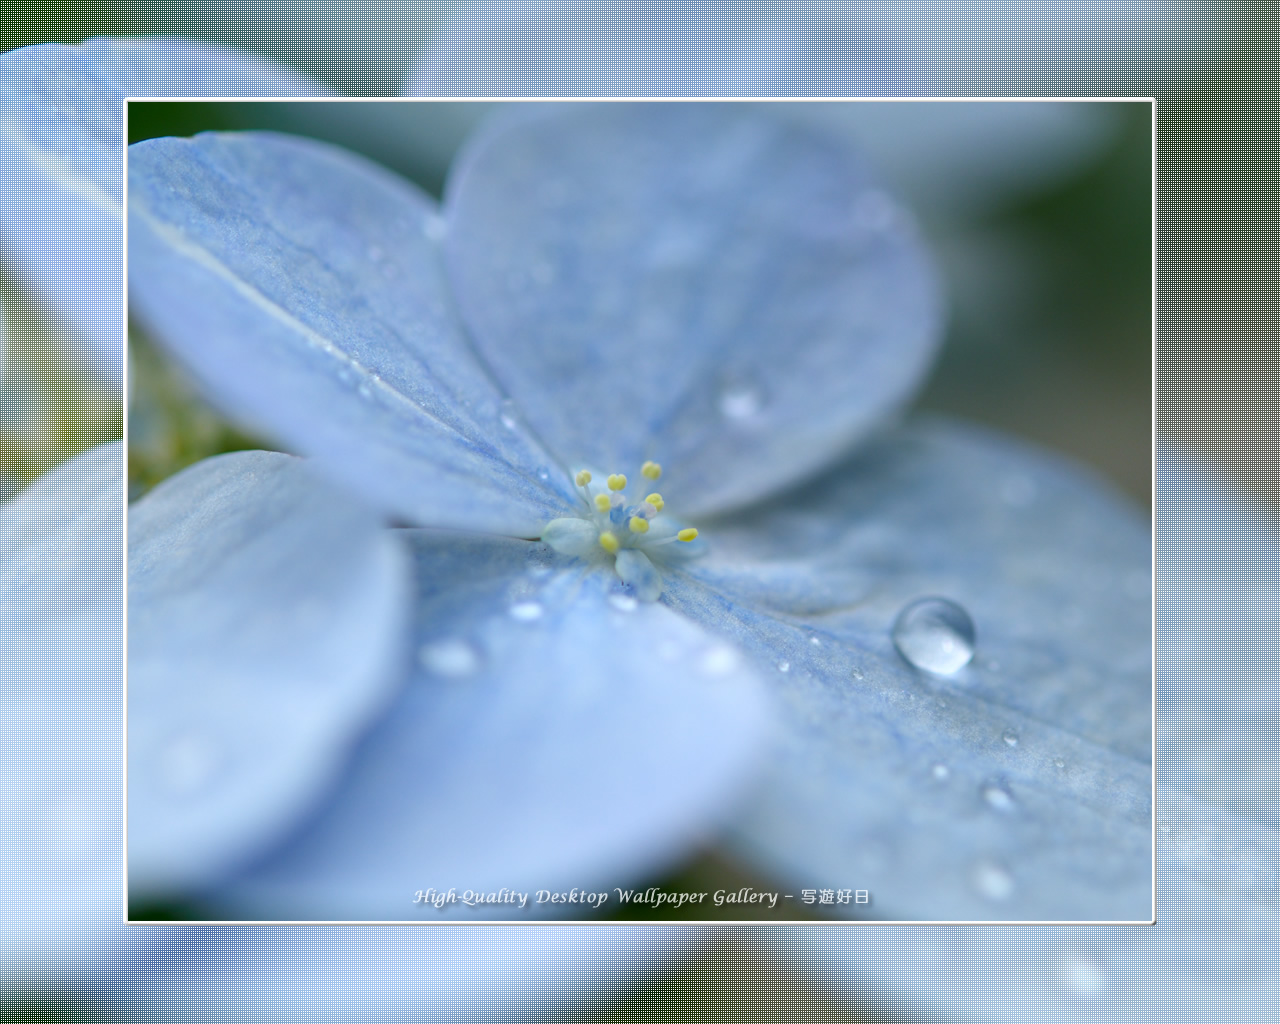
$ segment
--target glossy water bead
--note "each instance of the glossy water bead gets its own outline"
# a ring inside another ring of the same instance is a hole
[[[945,598],[927,597],[909,603],[899,614],[892,628],[892,639],[900,654],[913,666],[935,674],[951,675],[969,663],[973,657],[975,648],[975,631],[973,621],[963,607]]]
[[[597,475],[585,468],[573,474],[581,505],[576,515],[553,519],[544,530],[540,539],[558,552],[592,562],[610,564],[639,600],[654,601],[662,594],[662,582],[659,566],[679,548],[687,555],[699,552],[693,543],[699,535],[696,529],[682,526],[668,517],[659,517],[667,505],[656,489],[634,503],[627,498],[628,477],[619,473],[609,474],[601,485]],[[640,474],[646,482],[645,490],[660,479],[663,470],[657,462],[647,461],[642,465]]]

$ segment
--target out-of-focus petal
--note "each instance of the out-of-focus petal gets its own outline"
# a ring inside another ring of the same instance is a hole
[[[650,457],[670,468],[662,489],[672,508],[689,517],[740,505],[795,481],[829,460],[905,399],[924,373],[939,337],[940,304],[936,284],[908,218],[842,142],[780,120],[758,105],[588,105],[509,112],[463,152],[446,189],[447,255],[460,309],[478,347],[542,441],[566,464],[590,464],[630,473]]]
[[[734,651],[660,605],[640,603],[622,593],[611,573],[578,571],[544,547],[521,542],[426,533],[417,535],[419,668],[411,684],[380,726],[364,740],[341,785],[326,807],[284,847],[218,893],[231,913],[253,918],[366,920],[527,919],[549,915],[591,919],[598,912],[582,904],[534,904],[536,890],[608,892],[605,912],[618,906],[615,888],[654,878],[720,826],[751,774],[765,731],[766,703],[759,684]],[[530,892],[530,905],[414,904],[417,890],[496,892],[504,889]]]
[[[1250,1022],[1280,998],[1280,980],[1273,963],[1280,927],[1274,895],[1280,883],[1280,837],[1276,830],[1276,791],[1264,792],[1274,744],[1275,630],[1268,609],[1280,548],[1269,513],[1192,459],[1161,453],[1158,504],[1158,673],[1159,679],[1158,902],[1156,927],[1004,929],[928,928],[824,930],[776,929],[768,937],[773,955],[857,1001],[873,992],[880,1007],[887,1002],[917,1016],[928,1010],[953,1021],[1050,1021],[1156,1019],[1172,1022]]]
[[[1060,460],[974,429],[943,422],[911,427],[882,439],[821,481],[745,516],[706,527],[707,558],[667,577],[664,600],[753,654],[786,699],[790,738],[767,788],[738,826],[745,849],[797,887],[869,889],[871,905],[833,908],[837,913],[922,920],[1148,920],[1151,912],[1151,593],[1149,529],[1132,507]],[[976,657],[953,675],[932,674],[897,652],[892,634],[899,611],[916,599],[936,596],[960,604],[976,624]]]
[[[454,316],[439,263],[436,235],[441,223],[433,201],[404,180],[354,155],[312,141],[268,134],[246,133],[151,140],[130,148],[130,287],[132,308],[227,410],[315,458],[317,465],[371,501],[419,524],[531,537],[565,507],[571,484],[529,436],[467,345]]]
[[[120,444],[112,442],[61,465],[0,508],[0,800],[0,985],[7,991],[83,975],[101,960],[119,955],[131,944],[146,945],[150,938],[120,927],[120,694],[121,683],[123,455]]]
[[[372,718],[383,710],[402,675],[409,596],[409,557],[394,533],[382,529],[366,509],[310,477],[300,460],[270,452],[240,452],[205,460],[163,483],[131,509],[129,521],[128,765],[130,900],[178,892],[216,877],[268,847],[303,816],[341,773],[348,749]]]
[[[1206,0],[1058,0],[1031,6],[1012,0],[963,6],[937,0],[913,0],[892,4],[830,0],[801,6],[781,0],[732,7],[709,0],[675,2],[543,0],[505,5],[500,15],[480,7],[463,13],[441,29],[405,80],[404,94],[430,96],[924,96],[973,95],[975,51],[981,54],[984,95],[1132,95],[1132,68],[1143,67],[1143,93],[1153,79],[1172,92],[1213,70],[1235,28],[1229,9]]]
[[[319,83],[269,61],[236,50],[170,38],[100,39],[75,46],[49,44],[19,49],[0,55],[0,132],[4,189],[0,210],[0,231],[6,264],[48,304],[53,314],[87,346],[89,362],[104,379],[119,389],[122,371],[121,219],[125,97],[244,96],[312,96],[326,93]]]

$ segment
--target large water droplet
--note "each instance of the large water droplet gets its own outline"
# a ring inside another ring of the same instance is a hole
[[[1012,812],[1015,808],[1016,802],[1012,793],[1004,783],[997,780],[986,782],[982,787],[981,794],[985,802],[994,809],[1005,813]]]
[[[900,654],[912,665],[935,674],[950,675],[966,665],[973,657],[975,645],[975,632],[972,620],[961,606],[945,598],[931,597],[915,600],[904,608],[893,625],[892,639]]]
[[[759,413],[763,405],[762,395],[758,388],[744,382],[734,382],[724,386],[720,392],[718,404],[721,414],[727,419],[740,421],[754,417]]]
[[[972,874],[973,884],[980,894],[993,901],[1004,901],[1011,895],[1014,889],[1014,881],[1009,872],[1000,865],[987,860],[976,864]]]
[[[463,678],[474,674],[478,669],[481,661],[479,652],[468,642],[460,639],[446,639],[426,644],[420,649],[419,660],[423,667],[433,674],[448,678]]]
[[[509,609],[509,613],[512,618],[522,622],[534,622],[542,617],[544,610],[542,606],[535,601],[522,601],[512,605]]]

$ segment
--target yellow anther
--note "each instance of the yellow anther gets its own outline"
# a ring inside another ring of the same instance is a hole
[[[585,486],[591,482],[592,478],[592,474],[587,470],[581,470],[576,475],[575,480],[577,485],[581,487]]]
[[[607,480],[607,485],[610,490],[615,491],[621,491],[627,486],[627,478],[621,474],[611,474]]]
[[[631,531],[641,534],[648,532],[649,528],[649,521],[639,516],[633,516],[629,521],[629,527]]]
[[[689,542],[697,538],[698,534],[698,530],[695,528],[687,528],[680,530],[677,534],[678,541]]]
[[[655,492],[649,495],[645,499],[646,502],[654,506],[656,510],[661,511],[664,506],[664,501],[661,495]]]
[[[615,534],[611,531],[606,531],[600,534],[599,539],[600,546],[605,550],[611,554],[615,554],[619,548],[619,542]]]
[[[651,461],[646,461],[643,465],[641,471],[643,476],[651,480],[655,481],[659,479],[662,473],[662,468],[658,463]]]
[[[597,509],[601,512],[608,512],[611,508],[611,501],[609,495],[603,494],[597,494],[594,499],[594,503]]]

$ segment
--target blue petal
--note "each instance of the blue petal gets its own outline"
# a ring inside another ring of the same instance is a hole
[[[131,946],[154,946],[152,938],[120,928],[120,741],[123,452],[119,442],[102,446],[62,465],[0,508],[0,778],[0,959],[0,984],[13,987],[75,975],[84,964],[120,954]]]
[[[540,0],[452,21],[439,33],[405,81],[405,94],[429,96],[942,96],[974,93],[975,44],[981,48],[981,91],[986,95],[1132,95],[1131,69],[1138,66],[1161,90],[1183,87],[1213,71],[1236,28],[1223,6],[1200,0],[1064,0],[1033,5],[1011,2],[970,5],[959,22],[955,11],[930,0],[800,5],[772,0],[734,6],[707,0],[657,3],[621,0],[604,5],[592,0]]]
[[[130,149],[130,286],[132,306],[230,411],[316,458],[319,466],[383,507],[422,524],[534,537],[571,499],[572,484],[529,437],[466,344],[452,313],[433,236],[440,223],[433,201],[406,182],[360,158],[318,143],[282,136],[249,133],[147,141]]]
[[[269,452],[241,452],[206,460],[161,484],[130,512],[128,718],[129,770],[129,862],[131,899],[181,890],[218,876],[276,841],[313,805],[342,769],[348,748],[370,719],[383,710],[400,676],[410,583],[408,553],[361,506],[313,481],[296,458]]]
[[[872,905],[832,909],[884,918],[936,920],[1149,920],[1151,909],[1151,790],[1150,537],[1144,522],[1129,505],[1050,456],[957,424],[922,424],[880,440],[822,482],[732,522],[707,526],[708,557],[666,580],[665,601],[745,648],[773,678],[789,709],[789,739],[767,789],[736,828],[749,855],[797,886],[870,889]],[[904,605],[933,594],[967,608],[977,626],[977,654],[971,665],[950,677],[933,676],[903,660],[890,633]]]
[[[743,105],[583,105],[511,112],[463,153],[447,190],[448,257],[460,308],[480,350],[547,446],[566,462],[634,472],[645,458],[658,458],[667,469],[662,490],[672,508],[692,517],[742,504],[803,477],[844,449],[909,394],[928,365],[938,337],[939,303],[935,283],[909,222],[841,142],[781,121],[760,107]]]
[[[218,894],[235,911],[254,918],[387,920],[526,919],[553,914],[591,919],[597,912],[579,905],[467,907],[455,902],[438,909],[413,902],[417,890],[523,891],[608,891],[607,911],[618,907],[613,887],[639,883],[688,853],[732,810],[735,795],[749,779],[764,730],[766,701],[755,677],[738,669],[736,653],[664,608],[615,595],[612,573],[580,571],[540,546],[519,542],[426,533],[416,537],[421,595],[418,612],[419,668],[406,693],[362,746],[331,805],[282,849]]]
[[[321,95],[325,90],[310,79],[265,60],[235,50],[174,39],[93,39],[77,47],[50,44],[11,51],[0,56],[0,136],[5,154],[4,202],[0,204],[0,234],[14,269],[49,304],[54,315],[87,347],[91,363],[110,384],[121,386],[121,196],[124,98],[135,97]]]
[[[133,933],[179,932],[164,956],[119,972],[114,984],[97,989],[105,1003],[124,1006],[133,1016],[167,1020],[271,1022],[277,1024],[343,1024],[362,1022],[418,1024],[428,1021],[513,1021],[527,1019],[531,1005],[542,1015],[575,1020],[585,1007],[624,997],[629,987],[677,966],[705,933],[702,929],[623,926],[572,927],[537,925],[517,928],[301,927],[202,927],[171,929],[132,929]]]
[[[949,1020],[1013,1021],[1152,1020],[1194,1024],[1207,1020],[1248,1022],[1280,998],[1280,980],[1274,963],[1280,928],[1274,894],[1280,886],[1276,790],[1265,777],[1274,770],[1276,635],[1269,616],[1280,551],[1270,512],[1191,460],[1162,452],[1158,485],[1158,663],[1159,667],[1158,922],[1154,928],[937,929],[776,930],[774,956],[843,994],[874,992],[911,1015],[926,1007]]]

